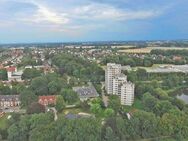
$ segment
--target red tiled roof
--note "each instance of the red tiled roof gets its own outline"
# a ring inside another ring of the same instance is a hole
[[[52,95],[50,96],[39,96],[38,101],[39,103],[43,105],[54,104],[56,103],[56,96]]]
[[[8,72],[15,72],[16,71],[16,67],[15,66],[11,66],[7,68],[6,68]]]

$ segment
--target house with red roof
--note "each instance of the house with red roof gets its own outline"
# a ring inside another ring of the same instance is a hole
[[[17,71],[17,68],[14,66],[10,66],[6,67],[7,72],[11,72],[12,73]]]
[[[10,66],[6,67],[6,68],[8,76],[8,80],[10,81],[14,81],[21,82],[22,80],[21,75],[22,77],[23,71],[17,71],[17,68],[14,66]]]
[[[47,96],[39,96],[38,100],[38,104],[39,103],[42,105],[47,106],[51,104],[55,105],[56,103],[56,96],[54,95],[51,95]]]

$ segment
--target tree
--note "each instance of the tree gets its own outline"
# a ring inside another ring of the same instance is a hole
[[[113,130],[109,127],[106,128],[105,141],[120,141],[120,139],[114,134]]]
[[[160,130],[162,135],[167,136],[172,136],[176,138],[176,140],[183,140],[183,138],[187,138],[188,132],[188,128],[187,130],[188,124],[188,115],[187,115],[182,112],[178,110],[172,110],[168,113],[165,113],[162,117],[160,121],[160,128],[161,128]]]
[[[30,104],[27,109],[27,113],[29,114],[40,113],[44,113],[45,111],[45,106],[42,105],[37,102],[34,102]]]
[[[146,80],[146,79],[148,76],[147,71],[144,69],[140,69],[140,67],[137,71],[137,78],[140,80]]]
[[[7,86],[2,85],[4,84],[0,84],[0,95],[10,95],[11,93],[11,89]]]
[[[153,91],[155,92],[153,92],[156,97],[162,100],[168,100],[168,98],[169,98],[167,93],[163,90],[160,88],[158,88]]]
[[[0,80],[4,80],[2,81],[8,80],[8,77],[6,69],[1,69],[0,72]]]
[[[145,93],[143,96],[142,101],[143,101],[144,109],[149,112],[153,112],[154,110],[158,100],[153,96],[149,93]]]
[[[92,141],[101,141],[101,124],[100,120],[95,119],[91,118],[82,118],[74,120],[67,120],[63,118],[62,119],[58,119],[56,123],[55,124],[57,131],[56,129],[57,135],[57,141]]]
[[[23,71],[22,78],[23,79],[30,79],[41,76],[42,71],[38,70],[34,68],[30,69],[31,68],[27,68]]]
[[[60,95],[58,95],[56,99],[56,106],[55,106],[57,111],[59,112],[62,111],[65,106],[64,98]]]
[[[171,109],[176,108],[168,101],[158,101],[154,108],[154,113],[159,116],[161,116],[166,113],[170,111]]]
[[[15,124],[14,124],[11,126],[10,127],[8,130],[8,140],[11,141],[23,141],[20,139],[19,130],[20,130],[18,126]]]
[[[97,115],[100,115],[102,111],[101,105],[99,104],[92,104],[90,108],[91,112]]]
[[[26,89],[24,90],[20,93],[20,97],[21,105],[24,107],[26,107],[30,105],[31,103],[36,102],[37,102],[37,97],[33,92],[33,91]]]
[[[44,77],[36,77],[38,78],[34,78],[31,83],[31,87],[37,96],[38,95],[48,95],[48,83],[46,78]]]
[[[185,106],[185,102],[177,98],[174,98],[172,102],[174,104],[172,105],[176,105],[180,110],[183,110]]]
[[[152,79],[151,84],[153,87],[154,88],[159,88],[160,86],[159,82],[157,80],[153,80]]]
[[[51,94],[55,94],[61,90],[61,87],[60,82],[54,81],[50,81],[52,82],[48,83],[48,87],[50,95]]]
[[[40,126],[31,131],[30,134],[29,140],[32,141],[55,141],[56,139],[56,131],[54,125],[55,124],[48,124],[46,125]]]
[[[121,106],[120,102],[120,98],[118,96],[112,95],[114,96],[110,96],[109,99],[109,108],[112,108],[114,111],[116,115],[119,110]]]
[[[110,108],[106,108],[108,109],[105,109],[104,113],[106,117],[110,117],[114,116],[114,110]]]
[[[150,67],[154,64],[150,61],[152,60],[149,60],[149,57],[148,59],[144,59],[143,61],[143,65],[146,67]]]
[[[154,114],[142,111],[137,111],[139,112],[136,112],[130,120],[131,121],[129,121],[131,125],[135,131],[137,135],[138,136],[142,138],[146,138],[159,136],[158,135],[158,131],[157,133],[158,125],[158,121]]]
[[[72,104],[78,101],[79,101],[79,99],[78,94],[71,89],[62,89],[60,94],[62,95],[66,103],[67,101],[68,104]]]

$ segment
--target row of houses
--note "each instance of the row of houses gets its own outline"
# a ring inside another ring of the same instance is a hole
[[[78,94],[78,95],[81,101],[84,101],[88,99],[98,97],[99,95],[96,90],[93,86],[90,86],[86,87],[76,87],[72,89]],[[2,108],[15,107],[19,107],[21,103],[20,98],[20,96],[18,95],[0,95],[0,107]],[[56,103],[57,95],[49,95],[47,96],[39,96],[38,99],[38,103],[40,103],[42,105],[46,106],[51,105],[55,105]]]
[[[18,71],[17,68],[18,67],[12,66],[2,67],[4,66],[0,65],[0,69],[5,69],[7,72],[8,81],[10,82],[13,81],[20,82],[24,81],[22,79],[23,70]],[[26,66],[25,69],[30,69],[34,68],[38,70],[42,70],[45,74],[49,73],[54,72],[54,70],[51,66],[47,65],[42,65],[40,66]]]
[[[21,103],[20,99],[20,95],[0,95],[0,108],[7,108],[16,107],[20,107]],[[55,106],[56,102],[56,96],[54,95],[52,96],[39,96],[38,101],[41,105],[48,106],[46,105],[54,104]]]

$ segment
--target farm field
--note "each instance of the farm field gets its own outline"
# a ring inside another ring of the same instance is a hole
[[[155,49],[170,50],[184,50],[184,49],[188,50],[188,47],[149,47],[145,48],[137,48],[133,49],[135,48],[130,49],[126,49],[126,48],[122,50],[122,49],[117,52],[121,53],[141,53],[141,54],[145,53],[149,53],[153,50]]]

